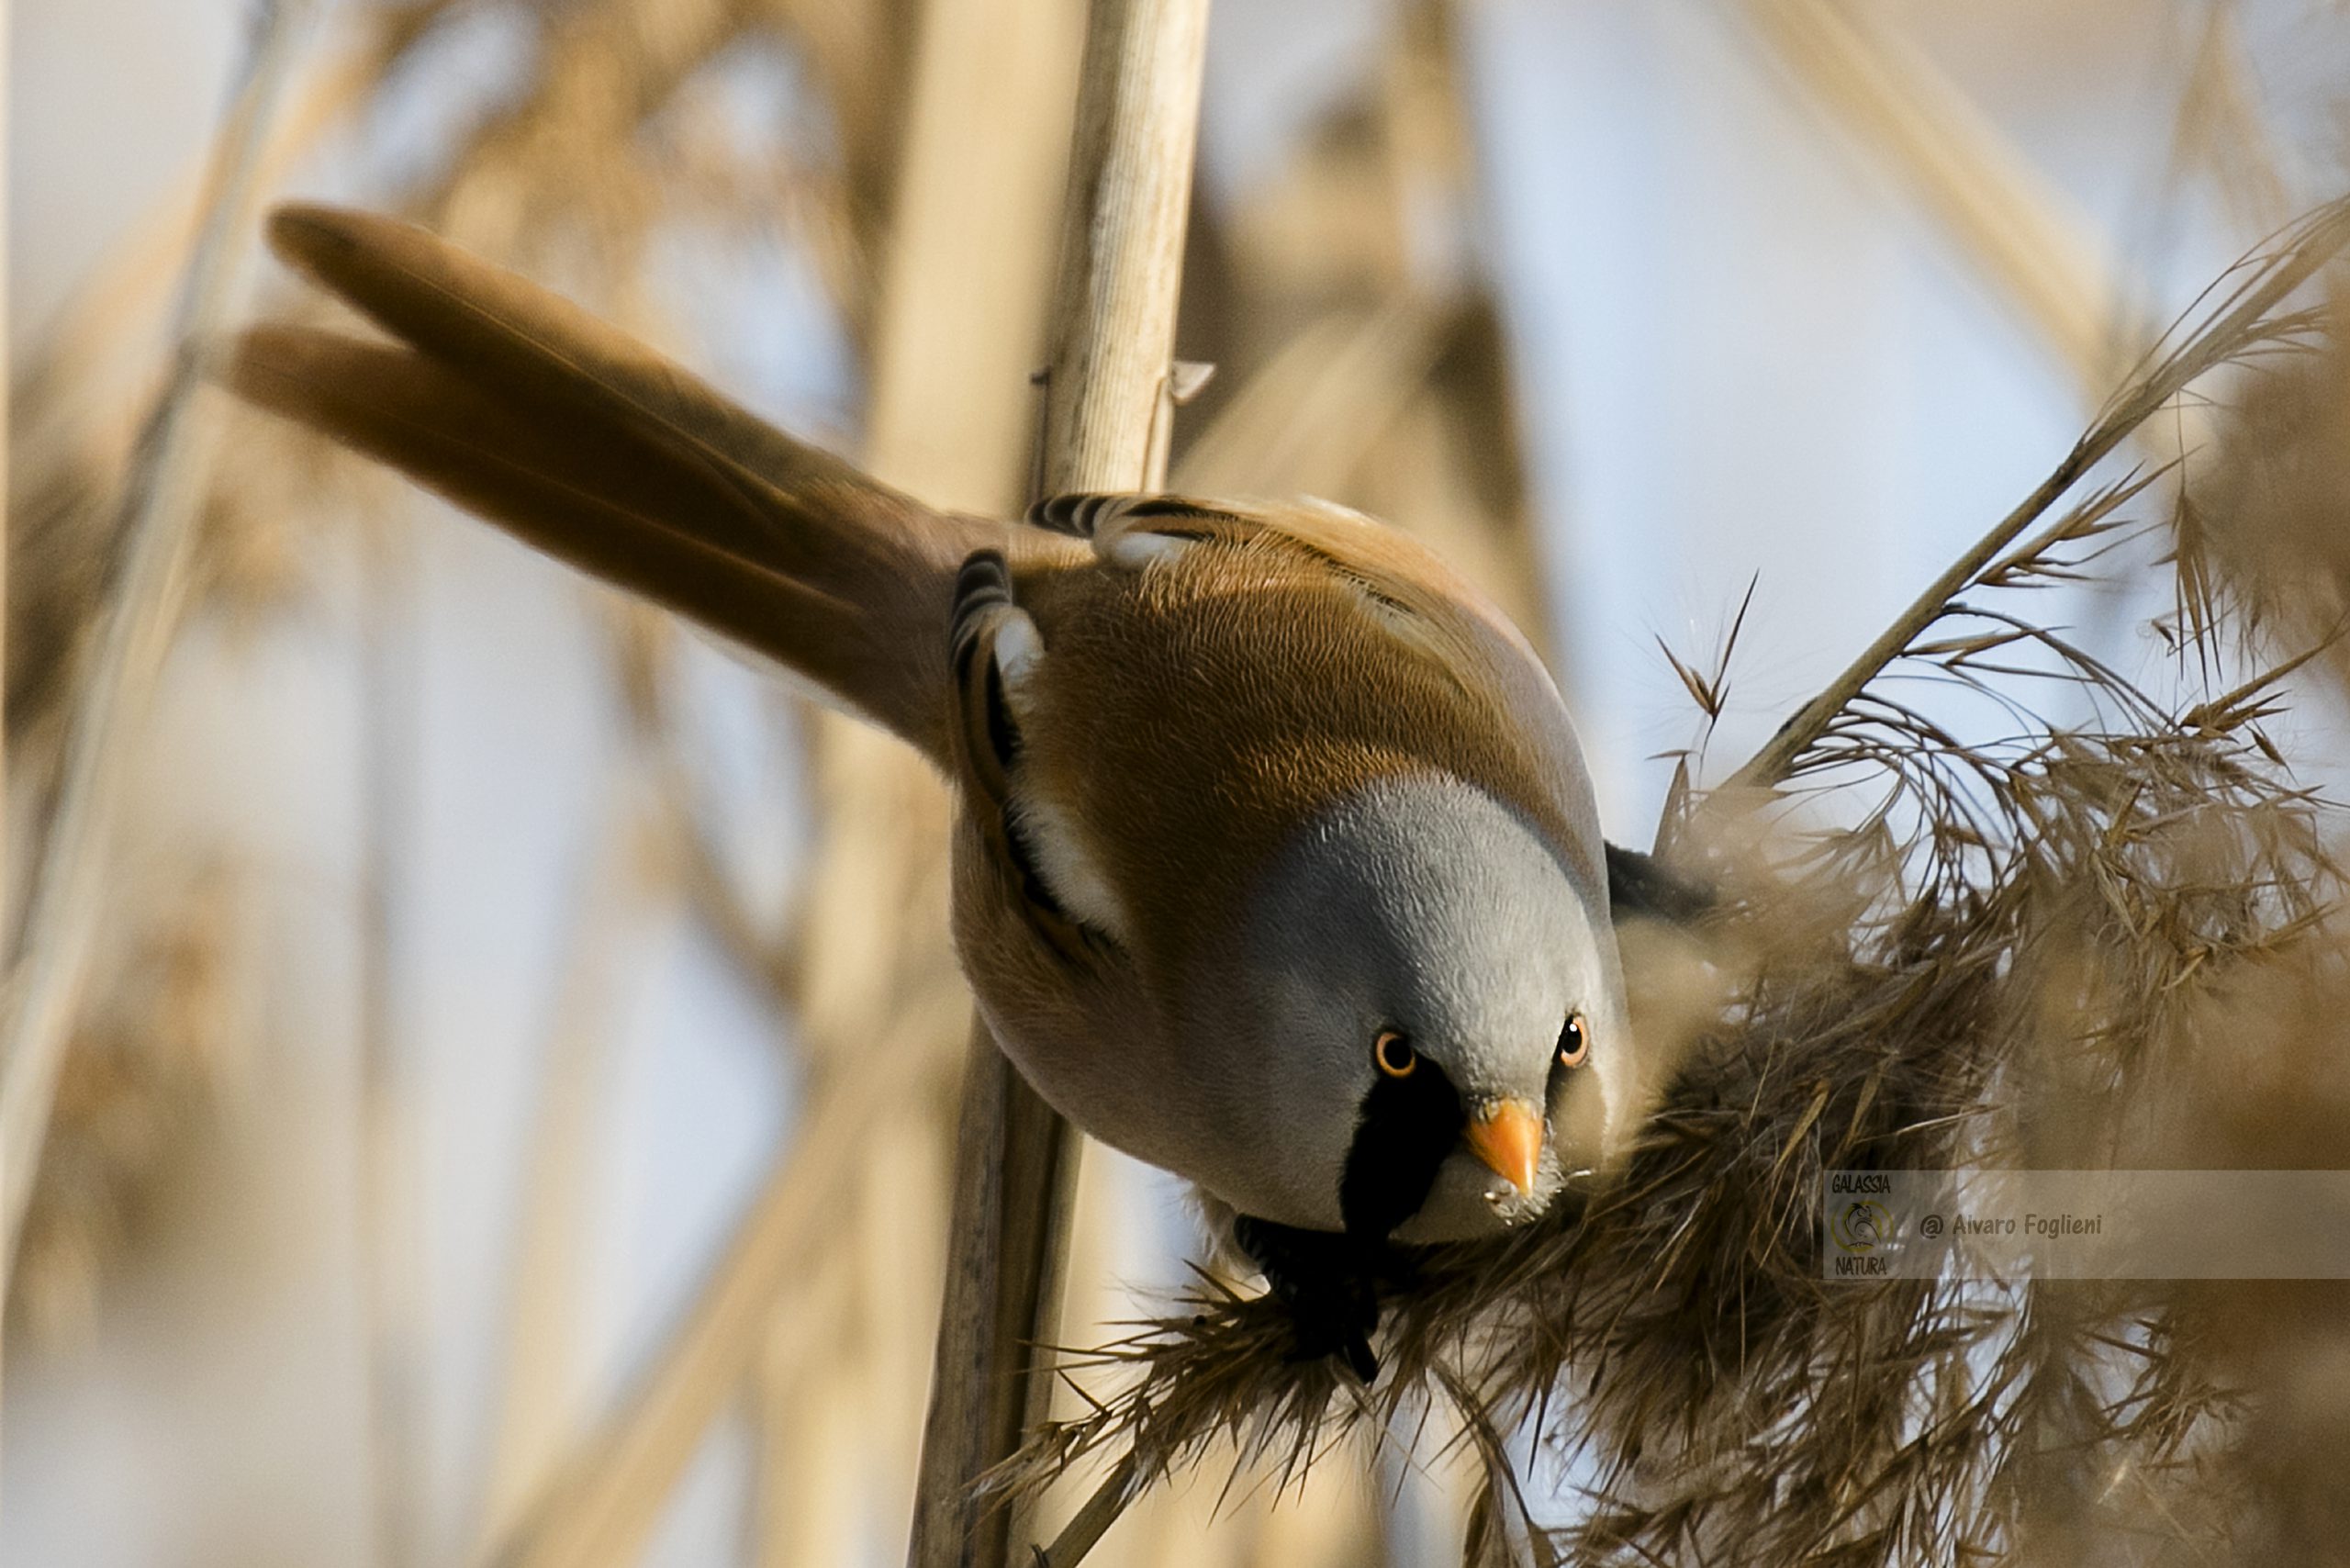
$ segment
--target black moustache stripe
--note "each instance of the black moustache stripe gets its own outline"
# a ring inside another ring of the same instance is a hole
[[[1339,1185],[1339,1207],[1347,1233],[1360,1239],[1380,1240],[1420,1210],[1427,1199],[1441,1164],[1459,1143],[1466,1120],[1460,1095],[1443,1070],[1423,1056],[1414,1072],[1398,1079],[1381,1074],[1364,1097]]]

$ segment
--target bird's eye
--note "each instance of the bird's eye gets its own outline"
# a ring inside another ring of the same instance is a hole
[[[1374,1045],[1374,1060],[1380,1071],[1390,1078],[1400,1079],[1409,1076],[1418,1066],[1416,1052],[1399,1032],[1384,1031],[1378,1036]]]
[[[1563,1067],[1575,1068],[1580,1066],[1588,1058],[1590,1045],[1585,1021],[1580,1013],[1570,1014],[1559,1037],[1558,1060]]]

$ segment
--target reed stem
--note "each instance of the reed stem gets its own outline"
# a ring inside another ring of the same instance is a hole
[[[1080,72],[1062,263],[1048,372],[1042,472],[1047,491],[1151,489],[1162,480],[1171,416],[1174,329],[1196,136],[1208,0],[1092,0]],[[909,1554],[913,1568],[1002,1568],[1010,1553],[1010,1519],[975,1495],[978,1479],[1014,1452],[1024,1428],[1042,1413],[1050,1375],[1034,1348],[1052,1341],[1077,1153],[1076,1138],[975,1027],[958,1138],[953,1238]]]
[[[311,0],[276,0],[256,12],[253,41],[218,140],[204,220],[191,252],[172,335],[175,355],[126,475],[118,508],[118,562],[98,644],[68,724],[56,811],[39,850],[14,957],[0,1048],[0,1301],[6,1288],[45,1138],[60,1069],[94,957],[117,817],[137,738],[181,616],[190,536],[211,446],[196,408],[207,345],[225,329],[254,225],[251,220],[260,165],[282,89],[298,56]]]
[[[2195,379],[2258,339],[2274,311],[2350,241],[2350,201],[2323,209],[2263,263],[2209,329],[2192,334],[2186,346],[2146,367],[2111,401],[2098,420],[2031,494],[1924,589],[1836,679],[1786,721],[1765,745],[1726,782],[1729,790],[1770,789],[1784,781],[1849,703],[1947,610],[1954,599],[2056,504],[2076,483]]]

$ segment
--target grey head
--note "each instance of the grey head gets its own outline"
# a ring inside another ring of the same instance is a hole
[[[1231,947],[1197,972],[1185,998],[1184,1030],[1203,1060],[1227,1060],[1208,1145],[1186,1163],[1207,1192],[1243,1213],[1287,1226],[1432,1242],[1486,1233],[1540,1213],[1572,1175],[1601,1167],[1609,1150],[1612,1114],[1632,1082],[1620,977],[1596,833],[1585,854],[1569,854],[1491,795],[1448,775],[1427,773],[1382,778],[1305,823],[1249,897]]]

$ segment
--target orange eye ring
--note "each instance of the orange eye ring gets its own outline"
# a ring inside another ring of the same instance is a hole
[[[1380,1071],[1390,1079],[1402,1079],[1410,1076],[1418,1065],[1417,1054],[1400,1032],[1390,1030],[1381,1032],[1374,1044],[1374,1061]]]
[[[1580,1012],[1570,1014],[1560,1035],[1558,1056],[1559,1064],[1571,1069],[1579,1067],[1589,1058],[1590,1047],[1587,1027]]]

